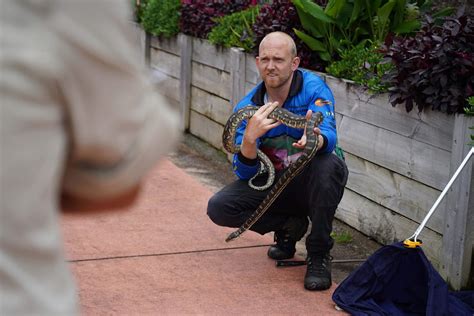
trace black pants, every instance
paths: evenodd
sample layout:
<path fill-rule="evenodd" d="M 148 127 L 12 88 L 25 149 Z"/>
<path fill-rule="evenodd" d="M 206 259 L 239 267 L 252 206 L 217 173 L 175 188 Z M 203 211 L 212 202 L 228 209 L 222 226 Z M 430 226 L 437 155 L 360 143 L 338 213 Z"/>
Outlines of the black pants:
<path fill-rule="evenodd" d="M 325 252 L 331 249 L 334 242 L 330 235 L 335 212 L 339 203 L 342 198 L 348 175 L 348 170 L 345 163 L 334 154 L 321 154 L 315 156 L 302 172 L 292 180 L 268 210 L 250 229 L 258 233 L 263 234 L 281 229 L 289 216 L 308 216 L 312 222 L 311 232 L 306 241 L 306 246 L 308 253 Z M 237 180 L 212 196 L 208 203 L 207 213 L 211 220 L 218 225 L 230 227 L 240 227 L 255 210 L 268 193 L 270 189 L 263 191 L 254 190 L 248 186 L 247 181 Z M 258 177 L 254 183 L 261 185 L 265 182 L 265 177 Z M 284 171 L 276 174 L 277 179 Z"/>

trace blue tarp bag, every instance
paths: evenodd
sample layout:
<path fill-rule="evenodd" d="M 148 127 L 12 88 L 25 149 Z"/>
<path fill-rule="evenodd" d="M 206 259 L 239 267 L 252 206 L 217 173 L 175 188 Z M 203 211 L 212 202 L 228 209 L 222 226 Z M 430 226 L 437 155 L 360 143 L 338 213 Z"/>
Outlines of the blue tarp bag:
<path fill-rule="evenodd" d="M 412 248 L 405 247 L 403 243 L 399 242 L 394 244 L 382 247 L 372 255 L 356 270 L 351 274 L 338 286 L 333 294 L 333 301 L 345 311 L 353 315 L 434 315 L 474 315 L 474 291 L 454 292 L 449 291 L 448 286 L 431 264 L 420 247 Z"/>

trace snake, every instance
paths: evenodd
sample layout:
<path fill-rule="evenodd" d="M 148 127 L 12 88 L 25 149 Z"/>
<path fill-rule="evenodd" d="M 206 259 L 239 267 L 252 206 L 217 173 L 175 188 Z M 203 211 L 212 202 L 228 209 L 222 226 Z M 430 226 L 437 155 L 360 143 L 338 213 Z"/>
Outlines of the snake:
<path fill-rule="evenodd" d="M 286 169 L 282 175 L 273 186 L 254 212 L 250 216 L 237 230 L 228 235 L 225 242 L 228 242 L 235 239 L 254 225 L 258 220 L 269 208 L 294 177 L 300 173 L 316 154 L 318 146 L 318 138 L 314 131 L 314 127 L 319 126 L 323 119 L 322 112 L 314 112 L 308 120 L 303 116 L 297 115 L 283 108 L 277 107 L 268 116 L 268 118 L 278 121 L 287 126 L 300 129 L 305 129 L 306 137 L 306 144 L 300 157 Z M 226 123 L 222 137 L 223 146 L 225 150 L 232 154 L 237 154 L 240 150 L 240 145 L 235 143 L 236 130 L 244 120 L 249 119 L 255 114 L 259 107 L 251 105 L 248 105 L 233 113 L 229 118 Z M 267 183 L 261 187 L 257 187 L 257 189 L 268 188 L 273 184 L 275 176 L 275 170 L 271 160 L 261 150 L 257 149 L 257 156 L 268 172 L 268 176 Z M 259 173 L 249 180 L 249 186 L 253 187 L 252 181 Z"/>

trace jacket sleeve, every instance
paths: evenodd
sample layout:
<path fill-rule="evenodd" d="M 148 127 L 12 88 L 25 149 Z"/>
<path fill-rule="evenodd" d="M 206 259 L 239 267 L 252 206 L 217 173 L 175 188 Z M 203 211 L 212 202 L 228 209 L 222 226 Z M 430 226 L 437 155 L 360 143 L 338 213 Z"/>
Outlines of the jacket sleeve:
<path fill-rule="evenodd" d="M 111 7 L 107 2 L 95 1 L 96 10 L 90 10 L 89 1 L 66 1 L 57 3 L 62 6 L 55 23 L 64 54 L 62 80 L 58 83 L 64 99 L 66 116 L 65 121 L 69 136 L 69 156 L 63 181 L 63 191 L 75 196 L 91 199 L 98 199 L 116 196 L 136 186 L 144 175 L 154 166 L 159 158 L 172 149 L 179 136 L 177 113 L 171 110 L 164 98 L 156 92 L 149 79 L 142 64 L 130 21 L 130 10 L 128 1 L 117 2 Z"/>
<path fill-rule="evenodd" d="M 317 111 L 322 113 L 323 117 L 323 121 L 319 126 L 322 135 L 324 139 L 324 146 L 320 150 L 320 152 L 325 153 L 329 153 L 333 151 L 335 147 L 337 140 L 336 122 L 335 119 L 334 98 L 332 93 L 329 87 L 322 80 L 316 84 L 316 85 L 309 109 L 315 112 Z"/>
<path fill-rule="evenodd" d="M 239 153 L 234 154 L 233 161 L 233 170 L 236 175 L 240 179 L 246 180 L 251 178 L 259 171 L 259 166 L 258 159 L 249 159 L 245 157 L 239 152 Z M 236 144 L 240 145 L 242 141 L 244 131 L 245 131 L 246 122 L 243 122 L 237 130 L 236 135 Z M 260 138 L 257 141 L 257 148 L 260 144 Z"/>
<path fill-rule="evenodd" d="M 252 160 L 245 157 L 239 152 L 233 155 L 233 171 L 239 179 L 247 180 L 251 178 L 258 172 L 259 166 L 258 159 L 254 159 Z M 242 142 L 245 129 L 247 125 L 247 121 L 245 119 L 241 124 L 236 130 L 235 143 L 236 145 L 240 145 Z M 240 101 L 234 109 L 234 113 L 244 106 L 251 104 L 249 96 L 248 96 L 241 101 Z M 257 141 L 257 149 L 260 145 L 260 138 Z M 248 95 L 252 95 L 252 92 Z"/>

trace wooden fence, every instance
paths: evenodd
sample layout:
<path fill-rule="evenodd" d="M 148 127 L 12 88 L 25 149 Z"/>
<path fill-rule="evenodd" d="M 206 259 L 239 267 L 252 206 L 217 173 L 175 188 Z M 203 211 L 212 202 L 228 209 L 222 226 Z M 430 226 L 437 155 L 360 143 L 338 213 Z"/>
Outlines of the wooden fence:
<path fill-rule="evenodd" d="M 438 112 L 407 113 L 402 105 L 394 108 L 389 104 L 387 95 L 370 96 L 353 83 L 319 73 L 333 91 L 336 102 L 336 114 L 339 143 L 344 150 L 350 174 L 345 194 L 336 214 L 337 218 L 382 243 L 387 244 L 405 239 L 413 234 L 468 151 L 469 127 L 474 125 L 474 119 L 463 115 L 451 116 Z M 149 60 L 149 66 L 166 78 L 159 85 L 159 89 L 181 113 L 183 129 L 222 150 L 221 137 L 224 125 L 232 110 L 233 105 L 247 92 L 256 85 L 259 78 L 253 57 L 236 48 L 226 49 L 213 46 L 206 41 L 181 34 L 175 38 L 167 39 L 152 37 L 144 54 Z M 472 159 L 453 186 L 448 195 L 435 212 L 420 236 L 424 244 L 423 249 L 433 264 L 455 289 L 464 288 L 472 281 L 472 260 L 474 240 L 474 176 Z"/>

